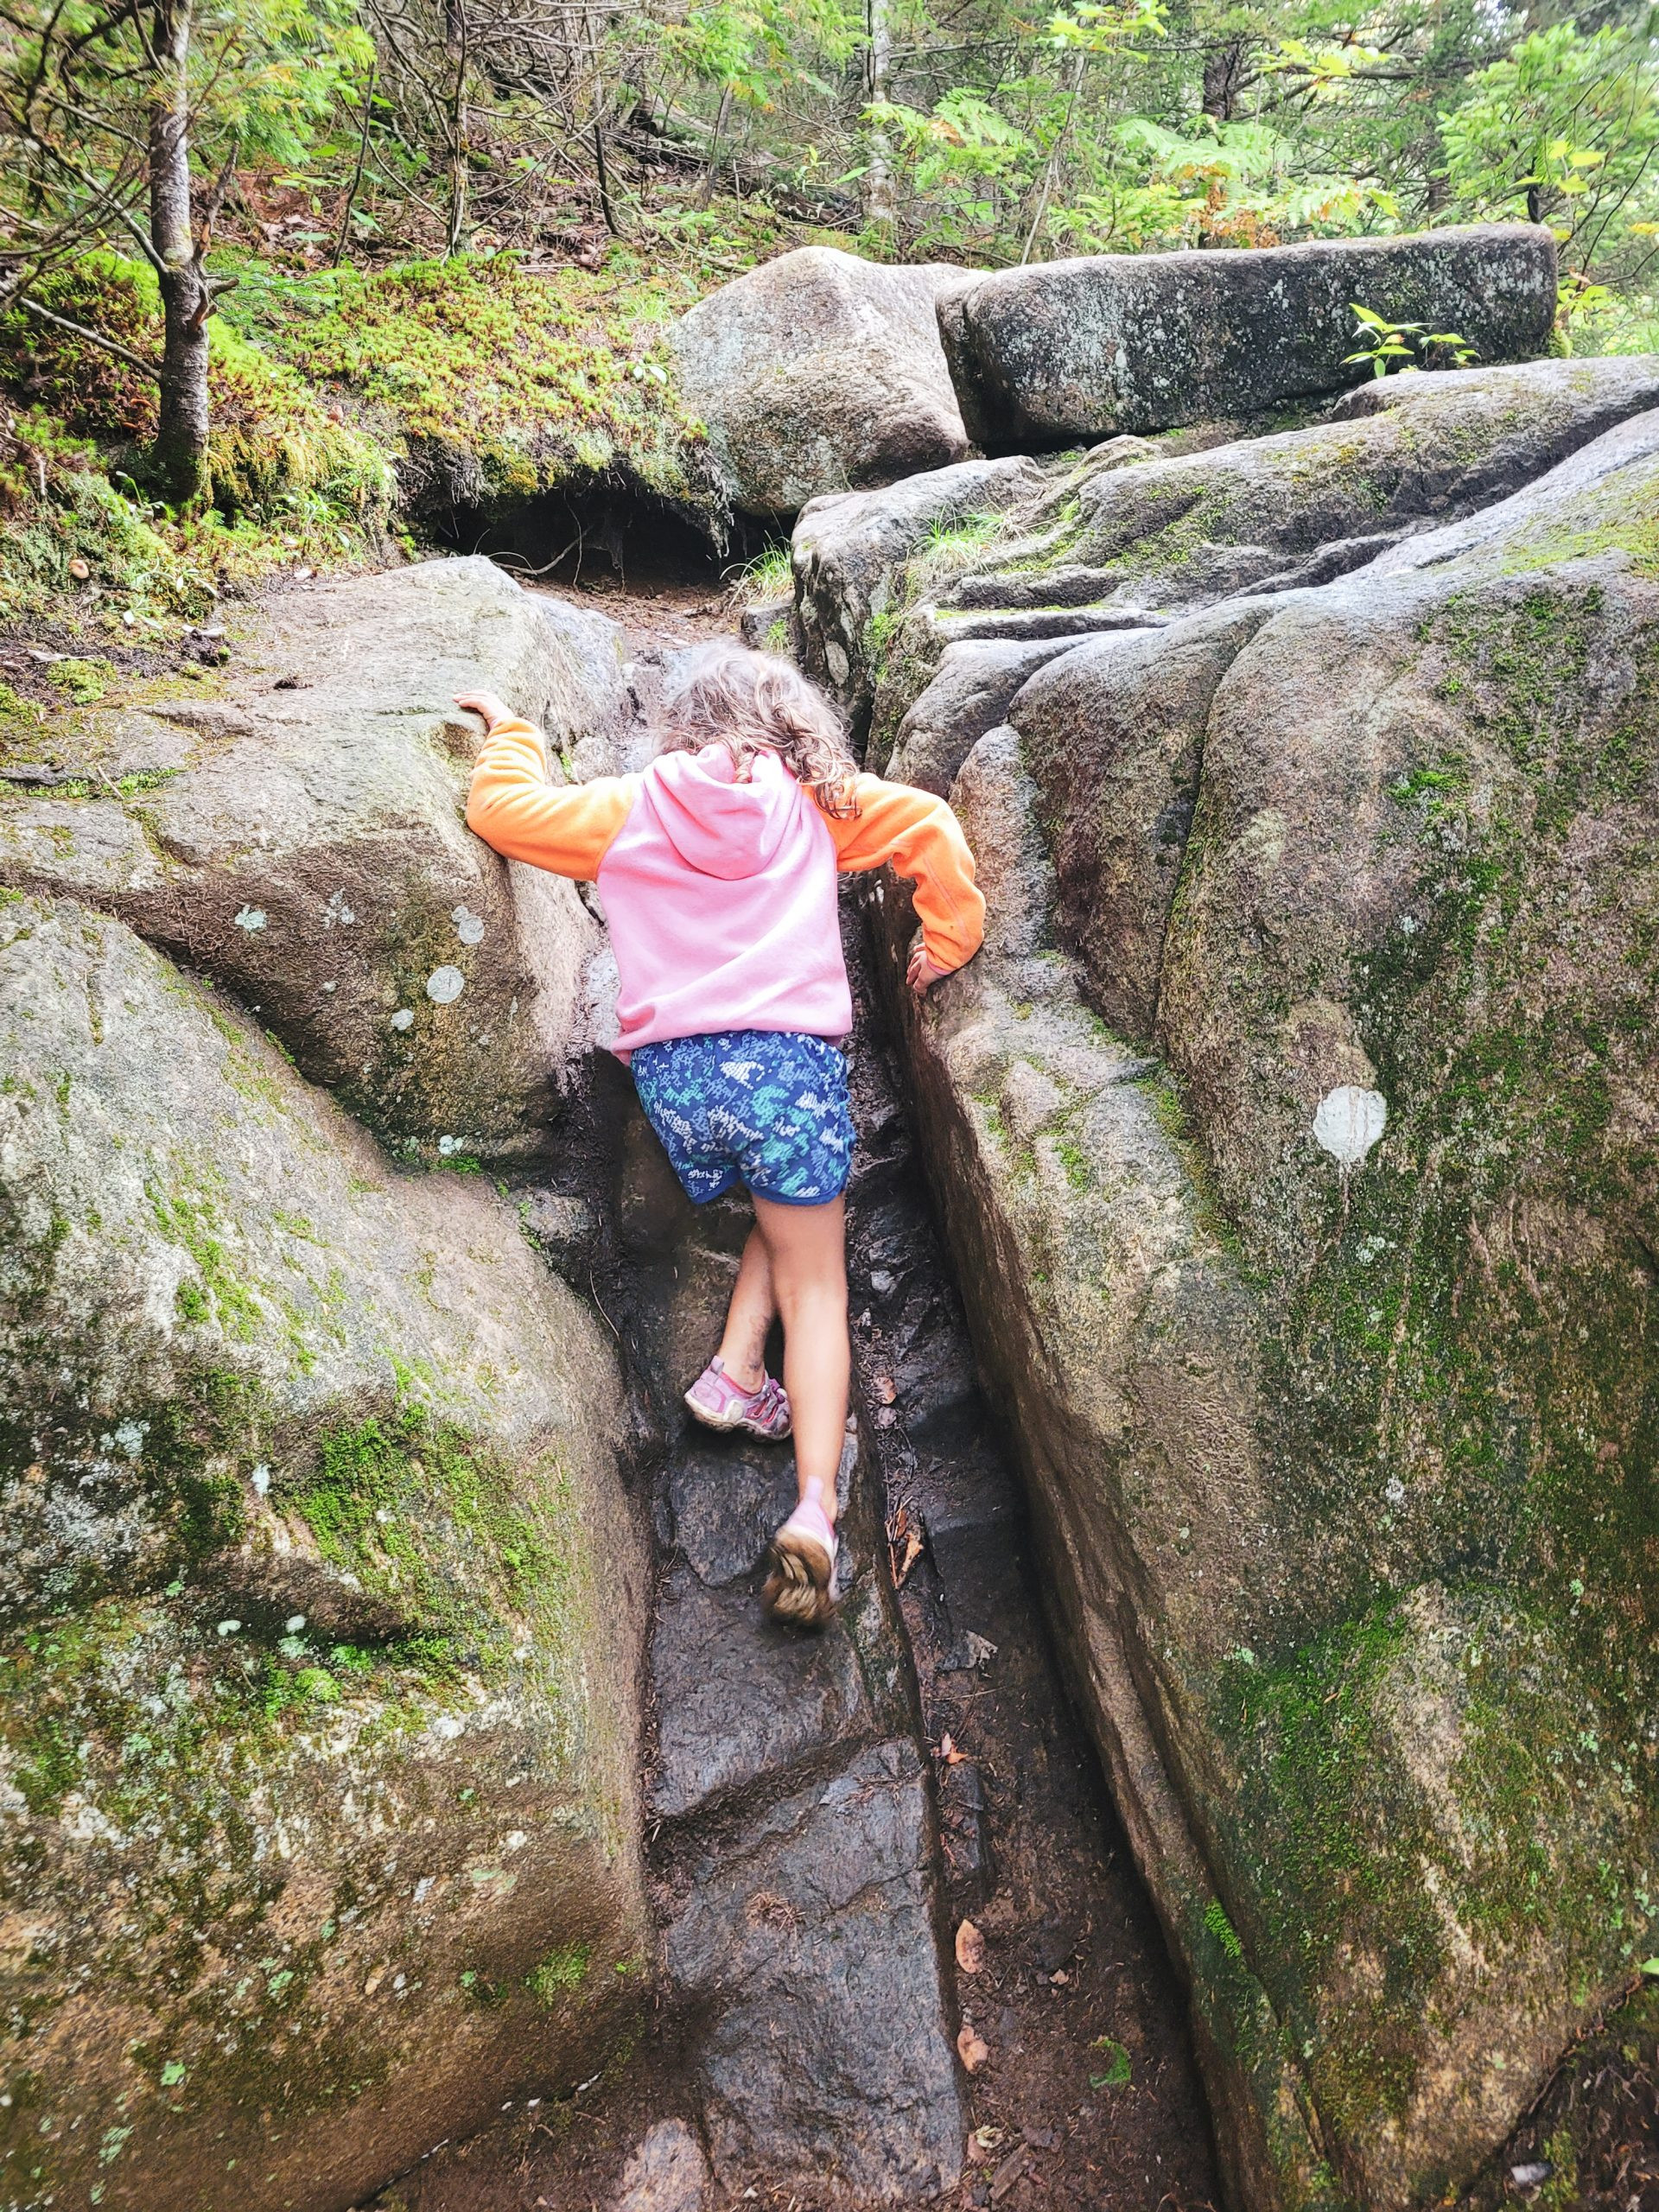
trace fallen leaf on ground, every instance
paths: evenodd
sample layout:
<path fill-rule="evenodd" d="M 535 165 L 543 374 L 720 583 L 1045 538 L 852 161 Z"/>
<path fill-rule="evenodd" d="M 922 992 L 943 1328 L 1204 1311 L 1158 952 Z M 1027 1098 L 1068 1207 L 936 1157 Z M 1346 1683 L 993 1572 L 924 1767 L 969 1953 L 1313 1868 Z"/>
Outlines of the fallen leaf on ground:
<path fill-rule="evenodd" d="M 964 1919 L 957 1929 L 955 1940 L 955 1951 L 958 1967 L 964 1973 L 971 1974 L 979 1973 L 984 1966 L 985 1941 L 982 1932 L 970 1919 Z"/>
<path fill-rule="evenodd" d="M 999 2166 L 990 2183 L 990 2200 L 993 2204 L 1000 2202 L 1026 2171 L 1028 2161 L 1027 2152 L 1022 2147 L 1014 2152 Z"/>
<path fill-rule="evenodd" d="M 947 1767 L 963 1763 L 968 1756 L 957 1749 L 950 1734 L 947 1732 L 942 1736 L 938 1749 L 938 1756 Z"/>
<path fill-rule="evenodd" d="M 970 2024 L 964 2023 L 957 2039 L 957 2054 L 965 2069 L 972 2075 L 987 2063 L 990 2055 L 988 2048 Z"/>
<path fill-rule="evenodd" d="M 901 1505 L 890 1521 L 887 1530 L 895 1585 L 902 1586 L 924 1549 L 924 1535 L 912 1521 L 907 1509 Z"/>
<path fill-rule="evenodd" d="M 894 1382 L 889 1375 L 879 1374 L 873 1378 L 874 1389 L 882 1404 L 890 1406 L 895 1402 L 897 1394 Z"/>

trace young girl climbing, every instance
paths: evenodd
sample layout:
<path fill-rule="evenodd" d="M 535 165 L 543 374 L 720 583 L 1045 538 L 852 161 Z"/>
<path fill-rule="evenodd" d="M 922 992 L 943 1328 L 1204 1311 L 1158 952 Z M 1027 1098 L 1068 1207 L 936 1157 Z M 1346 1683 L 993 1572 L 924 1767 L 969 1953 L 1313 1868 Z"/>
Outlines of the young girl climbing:
<path fill-rule="evenodd" d="M 981 942 L 983 906 L 967 844 L 950 806 L 933 796 L 856 772 L 838 721 L 825 700 L 785 661 L 724 644 L 697 654 L 666 702 L 661 752 L 645 772 L 562 787 L 549 783 L 542 738 L 490 694 L 466 694 L 456 702 L 487 724 L 467 809 L 468 826 L 501 854 L 599 887 L 620 975 L 616 1052 L 631 1067 L 641 1103 L 690 1200 L 702 1205 L 743 1181 L 755 1208 L 718 1351 L 684 1396 L 692 1415 L 711 1427 L 794 1440 L 799 1503 L 774 1536 L 765 1603 L 780 1619 L 814 1627 L 833 1607 L 837 1473 L 847 1418 L 849 1366 L 842 1201 L 855 1143 L 842 1052 L 853 1014 L 837 922 L 836 874 L 889 863 L 913 882 L 923 941 L 909 959 L 908 982 L 918 995 L 971 957 Z M 764 1370 L 764 1346 L 773 1316 L 782 1316 L 785 1348 L 782 1388 Z"/>

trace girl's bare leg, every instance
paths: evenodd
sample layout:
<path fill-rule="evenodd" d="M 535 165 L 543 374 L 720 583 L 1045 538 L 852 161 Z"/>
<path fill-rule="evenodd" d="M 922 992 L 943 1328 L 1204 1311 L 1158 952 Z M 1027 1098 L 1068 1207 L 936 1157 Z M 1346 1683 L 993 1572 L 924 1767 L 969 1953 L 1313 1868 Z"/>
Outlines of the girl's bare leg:
<path fill-rule="evenodd" d="M 777 1310 L 771 1266 L 766 1241 L 758 1222 L 750 1232 L 743 1250 L 718 1355 L 727 1375 L 742 1389 L 758 1389 L 763 1378 L 766 1340 Z"/>
<path fill-rule="evenodd" d="M 842 1197 L 822 1205 L 792 1206 L 754 1197 L 757 1225 L 770 1267 L 770 1290 L 782 1319 L 785 1335 L 785 1384 L 790 1400 L 800 1500 L 816 1499 L 832 1525 L 836 1516 L 836 1479 L 847 1421 L 850 1366 L 845 1262 L 844 1202 Z"/>

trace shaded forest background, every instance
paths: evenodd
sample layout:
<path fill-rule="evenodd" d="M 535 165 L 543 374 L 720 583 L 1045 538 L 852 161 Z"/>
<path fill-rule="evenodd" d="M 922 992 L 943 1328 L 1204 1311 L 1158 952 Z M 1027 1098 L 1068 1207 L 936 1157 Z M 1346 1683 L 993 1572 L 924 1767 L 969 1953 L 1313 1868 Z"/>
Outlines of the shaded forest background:
<path fill-rule="evenodd" d="M 213 592 L 257 574 L 385 556 L 388 533 L 425 537 L 564 485 L 626 481 L 692 515 L 712 510 L 692 424 L 676 399 L 668 325 L 693 299 L 778 251 L 820 240 L 874 257 L 994 266 L 1078 253 L 1232 247 L 1498 218 L 1548 222 L 1563 246 L 1558 343 L 1564 351 L 1647 350 L 1659 343 L 1659 84 L 1651 12 L 1619 0 L 1578 15 L 1479 0 L 1077 1 L 1057 12 L 1010 0 L 673 0 L 613 6 L 573 0 L 7 0 L 0 7 L 0 500 L 6 511 L 0 619 L 43 612 L 133 631 L 199 615 Z"/>

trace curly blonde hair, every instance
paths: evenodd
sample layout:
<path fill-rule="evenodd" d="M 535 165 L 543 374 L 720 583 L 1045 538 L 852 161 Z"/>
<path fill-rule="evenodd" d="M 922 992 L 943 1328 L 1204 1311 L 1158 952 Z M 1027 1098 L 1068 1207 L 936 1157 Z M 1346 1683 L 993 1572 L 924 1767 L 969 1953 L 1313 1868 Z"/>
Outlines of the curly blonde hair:
<path fill-rule="evenodd" d="M 762 747 L 776 752 L 824 812 L 843 819 L 860 812 L 853 789 L 857 769 L 840 718 L 828 700 L 790 664 L 781 658 L 722 642 L 696 652 L 664 703 L 661 751 L 698 751 L 715 741 L 727 747 L 740 777 Z"/>

